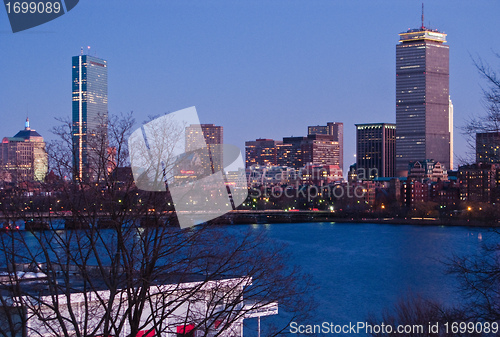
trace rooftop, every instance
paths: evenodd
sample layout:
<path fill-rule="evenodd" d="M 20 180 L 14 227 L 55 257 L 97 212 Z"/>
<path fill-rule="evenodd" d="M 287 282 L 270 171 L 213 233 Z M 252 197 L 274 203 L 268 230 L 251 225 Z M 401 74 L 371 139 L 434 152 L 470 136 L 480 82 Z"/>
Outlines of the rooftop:
<path fill-rule="evenodd" d="M 25 127 L 24 129 L 19 131 L 14 137 L 10 137 L 8 141 L 24 141 L 28 140 L 33 141 L 43 141 L 43 137 L 35 130 L 30 128 L 29 122 L 29 118 L 26 119 Z"/>
<path fill-rule="evenodd" d="M 399 42 L 401 43 L 426 40 L 427 41 L 432 41 L 442 43 L 446 42 L 446 38 L 447 34 L 438 31 L 434 29 L 430 29 L 423 27 L 416 29 L 408 29 L 408 31 L 399 34 L 400 38 Z"/>

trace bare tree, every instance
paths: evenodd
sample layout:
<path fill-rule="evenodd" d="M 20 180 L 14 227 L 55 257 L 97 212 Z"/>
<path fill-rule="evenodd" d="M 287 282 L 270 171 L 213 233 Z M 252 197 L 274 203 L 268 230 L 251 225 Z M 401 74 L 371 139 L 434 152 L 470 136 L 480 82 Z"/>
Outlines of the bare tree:
<path fill-rule="evenodd" d="M 500 233 L 498 230 L 492 230 L 488 242 L 484 243 L 480 251 L 476 254 L 466 255 L 455 255 L 448 263 L 450 273 L 456 275 L 460 282 L 460 292 L 464 297 L 468 315 L 471 319 L 478 320 L 498 321 L 500 317 L 500 246 L 498 243 L 498 236 Z"/>
<path fill-rule="evenodd" d="M 376 337 L 398 336 L 403 337 L 430 337 L 434 336 L 438 337 L 467 336 L 484 336 L 480 333 L 472 332 L 450 327 L 452 323 L 466 322 L 471 317 L 467 317 L 466 312 L 462 309 L 454 307 L 447 307 L 440 303 L 434 300 L 425 298 L 410 291 L 405 296 L 400 298 L 398 302 L 391 307 L 384 310 L 381 320 L 372 315 L 368 320 L 368 324 L 372 327 L 368 329 L 369 335 Z M 385 329 L 378 329 L 382 326 L 382 322 L 386 327 Z"/>
<path fill-rule="evenodd" d="M 477 133 L 492 132 L 500 132 L 500 74 L 480 58 L 474 60 L 474 65 L 485 82 L 485 86 L 482 88 L 483 94 L 483 98 L 484 114 L 472 114 L 461 129 L 466 138 L 470 151 L 470 158 L 460 158 L 465 163 L 475 162 L 476 136 Z M 499 58 L 500 58 L 500 54 L 494 54 Z"/>
<path fill-rule="evenodd" d="M 236 336 L 241 334 L 243 319 L 276 309 L 276 302 L 281 310 L 287 313 L 286 319 L 265 334 L 269 336 L 279 334 L 288 326 L 288 322 L 312 311 L 312 304 L 308 295 L 308 280 L 298 270 L 289 266 L 283 248 L 254 230 L 205 225 L 183 230 L 177 227 L 171 199 L 168 192 L 148 192 L 137 189 L 129 169 L 123 167 L 128 164 L 127 140 L 135 123 L 131 114 L 111 118 L 107 134 L 96 132 L 88 143 L 96 157 L 91 167 L 93 180 L 72 180 L 74 150 L 69 131 L 71 124 L 65 123 L 53 130 L 60 138 L 48 146 L 50 169 L 58 177 L 30 192 L 15 190 L 3 195 L 0 210 L 5 221 L 25 221 L 27 231 L 6 231 L 0 234 L 0 259 L 3 263 L 0 278 L 0 336 Z"/>

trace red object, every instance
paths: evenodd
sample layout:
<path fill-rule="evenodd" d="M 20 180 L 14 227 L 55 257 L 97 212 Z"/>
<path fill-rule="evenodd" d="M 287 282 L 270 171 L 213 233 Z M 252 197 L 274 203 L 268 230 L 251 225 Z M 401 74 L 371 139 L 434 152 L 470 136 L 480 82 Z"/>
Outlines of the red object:
<path fill-rule="evenodd" d="M 155 335 L 155 331 L 154 329 L 152 330 L 145 330 L 139 331 L 136 336 L 137 337 L 154 337 Z"/>
<path fill-rule="evenodd" d="M 218 329 L 222 322 L 221 320 L 216 320 L 214 326 L 215 324 L 215 329 Z"/>
<path fill-rule="evenodd" d="M 193 330 L 195 326 L 194 324 L 188 324 L 190 325 L 185 325 L 177 326 L 177 333 L 184 334 L 186 334 Z"/>

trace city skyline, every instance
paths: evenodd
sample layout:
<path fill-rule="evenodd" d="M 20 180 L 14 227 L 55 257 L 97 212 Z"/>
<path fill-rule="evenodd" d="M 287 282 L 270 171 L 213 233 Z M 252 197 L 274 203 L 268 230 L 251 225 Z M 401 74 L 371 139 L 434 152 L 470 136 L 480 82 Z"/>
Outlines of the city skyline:
<path fill-rule="evenodd" d="M 6 116 L 0 131 L 8 135 L 15 116 L 28 114 L 48 140 L 55 138 L 48 131 L 55 122 L 53 117 L 64 118 L 71 114 L 68 70 L 69 58 L 90 45 L 90 54 L 112 61 L 109 88 L 109 110 L 112 114 L 133 111 L 139 124 L 150 115 L 161 114 L 188 106 L 197 106 L 201 123 L 214 123 L 225 128 L 226 141 L 243 149 L 245 140 L 261 138 L 280 139 L 284 137 L 306 135 L 305 126 L 323 124 L 332 120 L 344 123 L 344 172 L 355 160 L 355 123 L 395 122 L 395 96 L 394 46 L 397 42 L 397 33 L 419 25 L 421 2 L 390 2 L 378 4 L 363 2 L 355 4 L 321 1 L 313 5 L 304 2 L 248 3 L 233 4 L 223 1 L 206 4 L 173 2 L 169 5 L 154 3 L 119 8 L 116 3 L 100 3 L 97 10 L 95 0 L 81 4 L 67 15 L 28 32 L 12 34 L 5 19 L 0 27 L 6 48 L 0 70 L 6 79 L 0 88 L 4 94 L 0 103 Z M 494 15 L 500 8 L 499 2 L 485 1 L 480 6 L 464 2 L 439 1 L 426 4 L 426 25 L 448 33 L 448 43 L 453 46 L 450 57 L 450 91 L 455 109 L 455 146 L 463 155 L 465 143 L 458 129 L 470 114 L 482 113 L 481 80 L 470 57 L 481 57 L 495 67 L 497 63 L 492 51 L 499 24 Z M 84 22 L 91 17 L 94 23 L 91 28 Z M 243 119 L 245 128 L 239 126 Z"/>

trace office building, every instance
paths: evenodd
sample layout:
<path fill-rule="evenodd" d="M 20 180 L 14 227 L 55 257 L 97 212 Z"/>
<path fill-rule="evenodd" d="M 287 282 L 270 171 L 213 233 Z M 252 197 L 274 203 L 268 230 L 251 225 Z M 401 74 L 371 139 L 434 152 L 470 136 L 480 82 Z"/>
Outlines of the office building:
<path fill-rule="evenodd" d="M 28 182 L 36 181 L 40 182 L 44 180 L 47 173 L 48 165 L 48 157 L 45 148 L 45 143 L 43 137 L 33 129 L 30 128 L 29 120 L 27 117 L 24 130 L 20 130 L 14 137 L 7 137 L 3 138 L 0 148 L 0 172 L 2 172 L 3 180 L 17 184 Z"/>
<path fill-rule="evenodd" d="M 277 145 L 284 142 L 271 139 L 261 139 L 263 138 L 253 141 L 249 141 L 245 142 L 245 146 L 246 168 L 250 167 L 253 165 L 258 165 L 262 166 L 271 165 L 277 165 Z"/>
<path fill-rule="evenodd" d="M 396 133 L 396 125 L 389 123 L 373 123 L 371 124 L 356 124 L 356 161 L 357 175 L 366 179 L 371 180 L 378 177 L 395 177 L 395 155 Z"/>
<path fill-rule="evenodd" d="M 432 159 L 444 165 L 446 169 L 451 168 L 450 131 L 449 67 L 449 46 L 445 44 L 447 34 L 424 27 L 423 20 L 421 28 L 409 30 L 399 34 L 400 38 L 399 43 L 396 47 L 396 173 L 399 177 L 407 174 L 409 162 L 428 159 Z"/>
<path fill-rule="evenodd" d="M 107 135 L 108 111 L 108 94 L 107 61 L 90 55 L 81 55 L 72 57 L 72 129 L 74 180 L 79 181 L 94 181 L 102 178 L 103 174 L 106 174 L 108 144 Z"/>
<path fill-rule="evenodd" d="M 460 199 L 463 201 L 475 202 L 496 203 L 500 202 L 500 164 L 482 163 L 478 163 L 476 164 L 468 165 L 459 167 L 458 174 L 458 178 L 460 189 Z"/>
<path fill-rule="evenodd" d="M 196 139 L 196 134 L 201 127 L 205 141 L 207 145 L 218 145 L 223 144 L 223 126 L 217 126 L 213 124 L 200 124 L 198 125 L 191 125 L 186 128 L 186 151 L 191 151 L 190 147 L 192 142 L 190 141 L 194 136 Z"/>
<path fill-rule="evenodd" d="M 326 126 L 308 126 L 308 135 L 320 134 L 333 136 L 334 141 L 338 142 L 339 146 L 339 166 L 343 169 L 343 123 L 335 122 L 328 122 Z"/>
<path fill-rule="evenodd" d="M 316 135 L 309 135 L 301 142 L 302 160 L 301 166 L 311 164 L 337 165 L 340 167 L 341 154 L 339 142 L 335 140 L 336 136 L 328 135 L 314 134 Z"/>
<path fill-rule="evenodd" d="M 223 169 L 223 127 L 212 124 L 201 124 L 197 125 L 191 125 L 185 128 L 185 146 L 186 152 L 196 150 L 196 146 L 200 129 L 202 133 L 209 152 L 210 159 L 210 163 L 205 163 L 202 165 L 210 165 L 210 170 L 213 172 L 217 172 Z"/>
<path fill-rule="evenodd" d="M 500 132 L 487 132 L 483 133 L 476 133 L 476 163 L 489 163 L 491 164 L 496 163 L 500 163 Z"/>
<path fill-rule="evenodd" d="M 301 168 L 308 164 L 339 165 L 340 159 L 340 147 L 338 142 L 333 139 L 336 137 L 326 134 L 312 134 L 305 137 L 284 137 L 282 142 L 270 139 L 258 139 L 255 141 L 249 141 L 245 143 L 246 147 L 246 166 L 247 168 L 253 165 L 276 165 L 284 167 L 291 167 L 297 169 Z"/>
<path fill-rule="evenodd" d="M 283 142 L 280 146 L 279 144 L 277 154 L 278 158 L 277 161 L 279 166 L 286 166 L 298 169 L 304 166 L 303 159 L 303 152 L 302 145 L 307 139 L 307 137 L 299 136 L 295 137 L 283 137 Z"/>

